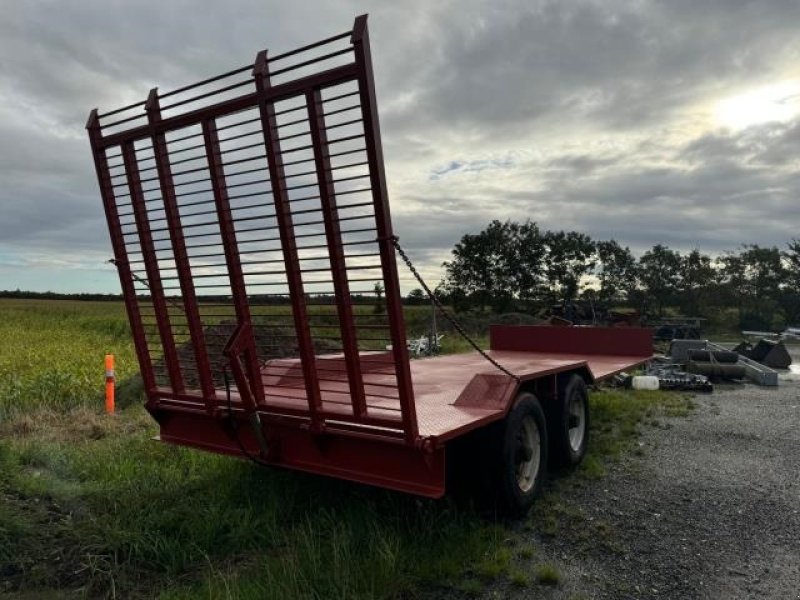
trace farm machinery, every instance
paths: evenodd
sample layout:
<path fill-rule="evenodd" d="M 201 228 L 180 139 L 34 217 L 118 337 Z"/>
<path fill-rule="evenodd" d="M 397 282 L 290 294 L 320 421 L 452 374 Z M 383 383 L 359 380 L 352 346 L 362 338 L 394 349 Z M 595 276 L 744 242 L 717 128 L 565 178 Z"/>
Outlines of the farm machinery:
<path fill-rule="evenodd" d="M 258 52 L 253 63 L 166 93 L 153 88 L 146 100 L 103 113 L 92 110 L 87 127 L 118 273 L 146 394 L 146 408 L 159 424 L 161 441 L 434 498 L 445 495 L 447 470 L 466 445 L 476 462 L 449 474 L 480 480 L 510 512 L 525 512 L 538 492 L 548 465 L 575 466 L 586 452 L 589 422 L 587 386 L 651 358 L 651 332 L 636 328 L 504 326 L 491 328 L 489 349 L 410 361 L 396 255 L 412 266 L 393 231 L 388 200 L 366 16 L 360 16 L 352 30 L 285 53 Z"/>

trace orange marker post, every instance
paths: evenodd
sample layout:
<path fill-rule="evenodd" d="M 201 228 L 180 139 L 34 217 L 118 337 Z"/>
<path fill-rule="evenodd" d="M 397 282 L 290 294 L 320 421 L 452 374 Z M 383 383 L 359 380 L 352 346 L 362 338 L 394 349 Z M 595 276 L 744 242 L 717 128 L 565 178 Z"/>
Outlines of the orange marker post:
<path fill-rule="evenodd" d="M 113 414 L 115 409 L 115 382 L 114 359 L 114 355 L 108 353 L 105 357 L 105 410 L 107 414 Z"/>

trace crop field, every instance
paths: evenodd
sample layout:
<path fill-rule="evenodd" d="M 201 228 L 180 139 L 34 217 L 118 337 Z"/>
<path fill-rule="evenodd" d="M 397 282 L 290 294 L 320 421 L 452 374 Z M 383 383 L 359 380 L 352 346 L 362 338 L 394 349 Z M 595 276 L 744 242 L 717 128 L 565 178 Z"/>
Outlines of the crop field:
<path fill-rule="evenodd" d="M 536 567 L 532 540 L 509 546 L 510 527 L 453 500 L 429 501 L 325 478 L 262 468 L 245 461 L 160 444 L 151 440 L 158 430 L 143 408 L 135 358 L 122 303 L 0 299 L 0 592 L 20 597 L 305 598 L 379 598 L 434 595 L 456 589 L 469 595 L 496 581 L 521 582 L 520 570 Z M 601 477 L 608 461 L 628 450 L 641 420 L 658 412 L 687 410 L 683 397 L 660 394 L 601 391 L 592 394 L 594 419 L 591 451 L 576 477 Z M 111 352 L 117 357 L 118 413 L 110 416 L 102 413 L 103 355 Z M 533 510 L 545 515 L 552 500 L 548 492 Z M 417 327 L 426 319 L 422 308 L 408 317 Z M 533 540 L 542 521 L 532 517 L 527 527 Z M 449 350 L 460 349 L 461 342 L 450 340 Z"/>

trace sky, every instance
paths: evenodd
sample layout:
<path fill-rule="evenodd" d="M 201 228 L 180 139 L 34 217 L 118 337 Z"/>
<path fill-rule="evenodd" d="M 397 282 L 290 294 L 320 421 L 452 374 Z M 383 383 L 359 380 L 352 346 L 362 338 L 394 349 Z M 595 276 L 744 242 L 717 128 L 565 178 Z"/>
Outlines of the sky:
<path fill-rule="evenodd" d="M 195 1 L 0 1 L 0 289 L 119 292 L 98 188 L 84 127 L 90 108 L 107 110 L 146 98 L 149 88 L 172 89 L 251 62 L 259 48 L 278 53 L 351 28 L 354 16 L 368 12 L 389 192 L 395 230 L 427 280 L 436 284 L 453 245 L 466 233 L 477 233 L 493 219 L 533 220 L 546 229 L 578 230 L 598 239 L 615 239 L 638 254 L 655 244 L 715 254 L 749 243 L 781 246 L 800 233 L 800 55 L 800 3 L 795 0 L 543 1 L 532 0 L 359 2 Z"/>

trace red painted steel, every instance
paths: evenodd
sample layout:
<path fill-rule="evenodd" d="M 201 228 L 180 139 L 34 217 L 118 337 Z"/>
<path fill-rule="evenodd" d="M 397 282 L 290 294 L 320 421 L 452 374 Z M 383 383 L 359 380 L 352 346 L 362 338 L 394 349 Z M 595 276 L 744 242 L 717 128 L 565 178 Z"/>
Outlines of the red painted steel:
<path fill-rule="evenodd" d="M 91 113 L 86 126 L 88 132 L 106 218 L 117 268 L 135 348 L 146 392 L 150 393 L 156 388 L 156 384 L 147 343 L 142 324 L 141 316 L 128 261 L 128 257 L 121 232 L 120 221 L 109 177 L 109 169 L 105 150 L 100 143 L 101 137 L 98 118 L 98 112 L 95 108 Z"/>
<path fill-rule="evenodd" d="M 183 393 L 185 389 L 178 359 L 177 352 L 158 264 L 149 222 L 145 213 L 143 194 L 133 142 L 125 142 L 122 146 L 122 152 L 126 174 L 128 187 L 134 210 L 134 215 L 141 245 L 144 263 L 149 283 L 148 287 L 151 292 L 156 321 L 172 388 L 178 393 Z"/>
<path fill-rule="evenodd" d="M 370 177 L 374 200 L 379 243 L 385 282 L 385 291 L 390 319 L 392 342 L 399 393 L 407 442 L 414 443 L 419 431 L 413 399 L 413 391 L 409 366 L 406 335 L 403 317 L 394 246 L 391 239 L 393 235 L 381 142 L 375 90 L 367 25 L 367 14 L 356 18 L 351 40 L 356 51 L 356 61 L 367 151 L 372 167 Z"/>
<path fill-rule="evenodd" d="M 306 94 L 311 135 L 314 142 L 314 155 L 317 180 L 320 184 L 320 196 L 325 222 L 326 239 L 330 258 L 330 266 L 333 278 L 338 316 L 342 326 L 343 344 L 350 394 L 355 415 L 366 416 L 367 410 L 353 313 L 341 235 L 335 188 L 331 178 L 332 169 L 323 109 L 322 97 L 319 89 Z"/>
<path fill-rule="evenodd" d="M 165 209 L 165 217 L 168 224 L 183 300 L 183 307 L 188 324 L 202 393 L 206 401 L 208 411 L 212 412 L 215 407 L 216 392 L 211 374 L 211 368 L 202 325 L 197 304 L 197 300 L 177 203 L 165 135 L 157 132 L 152 138 L 154 161 L 158 172 L 162 197 Z M 153 88 L 145 105 L 149 123 L 160 122 L 161 116 L 157 88 Z"/>
<path fill-rule="evenodd" d="M 216 123 L 212 118 L 202 121 L 203 137 L 218 221 L 235 311 L 239 326 L 236 331 L 246 337 L 240 343 L 235 357 L 228 356 L 234 362 L 238 362 L 238 356 L 244 356 L 244 366 L 253 396 L 254 403 L 263 402 L 263 391 L 260 386 L 251 384 L 258 379 L 259 365 L 251 330 L 249 328 L 251 316 L 242 268 L 237 251 L 237 243 L 229 198 L 225 182 L 225 174 L 221 159 L 219 140 Z M 253 405 L 247 406 L 248 412 L 254 413 L 257 407 Z"/>
<path fill-rule="evenodd" d="M 623 356 L 651 356 L 653 351 L 652 330 L 648 328 L 578 327 L 525 326 L 492 326 L 490 330 L 490 349 L 497 350 L 592 355 Z"/>
<path fill-rule="evenodd" d="M 323 425 L 318 416 L 321 402 L 319 384 L 315 362 L 315 357 L 297 248 L 292 215 L 286 183 L 286 174 L 280 159 L 282 155 L 274 104 L 269 98 L 268 93 L 271 86 L 268 61 L 266 50 L 258 54 L 254 65 L 253 74 L 255 78 L 264 142 L 268 149 L 267 156 L 270 177 L 288 284 L 292 313 L 299 346 L 312 431 L 320 431 Z"/>
<path fill-rule="evenodd" d="M 257 94 L 253 92 L 228 101 L 197 109 L 186 113 L 163 119 L 158 123 L 138 126 L 130 130 L 103 136 L 98 145 L 102 148 L 116 146 L 129 139 L 137 140 L 149 137 L 155 133 L 171 131 L 192 125 L 221 113 L 220 108 L 224 107 L 224 112 L 230 114 L 254 106 L 257 101 Z M 302 80 L 292 81 L 279 85 L 273 86 L 268 96 L 274 101 L 290 97 L 303 92 L 310 87 L 316 87 L 320 88 L 344 81 L 351 81 L 355 74 L 355 64 L 338 67 L 319 73 Z"/>
<path fill-rule="evenodd" d="M 649 333 L 629 329 L 553 328 L 492 328 L 490 355 L 514 376 L 504 375 L 477 353 L 409 361 L 365 15 L 357 17 L 353 30 L 283 54 L 258 53 L 255 63 L 161 95 L 154 89 L 147 100 L 99 115 L 93 110 L 87 126 L 116 261 L 151 412 L 160 425 L 162 441 L 240 456 L 242 447 L 269 463 L 437 498 L 444 493 L 444 459 L 447 441 L 504 417 L 521 386 L 534 391 L 545 404 L 554 398 L 558 373 L 575 372 L 597 381 L 650 356 Z M 252 79 L 235 79 L 250 71 Z"/>
<path fill-rule="evenodd" d="M 332 429 L 330 433 L 313 436 L 283 421 L 267 420 L 266 425 L 281 442 L 280 460 L 266 459 L 269 464 L 352 481 L 432 498 L 441 498 L 445 491 L 445 452 L 443 448 L 424 452 L 403 443 L 401 438 L 393 441 L 382 436 Z M 165 442 L 193 447 L 212 452 L 241 456 L 241 450 L 233 432 L 202 414 L 176 412 L 162 422 L 160 439 Z M 239 439 L 250 454 L 257 454 L 258 444 L 247 428 L 238 432 Z"/>
<path fill-rule="evenodd" d="M 311 431 L 322 431 L 330 420 L 388 429 L 384 434 L 392 439 L 399 430 L 409 446 L 419 443 L 395 259 L 389 240 L 392 236 L 365 20 L 357 19 L 355 30 L 270 59 L 265 50 L 257 55 L 250 82 L 228 82 L 248 69 L 243 68 L 161 95 L 154 89 L 145 105 L 145 124 L 135 112 L 141 102 L 105 114 L 115 120 L 97 125 L 92 141 L 99 151 L 119 144 L 130 149 L 142 139 L 152 142 L 154 166 L 144 163 L 149 159 L 127 150 L 122 173 L 111 174 L 107 165 L 99 177 L 136 179 L 129 203 L 118 195 L 112 201 L 136 217 L 147 282 L 132 273 L 124 276 L 152 289 L 153 314 L 164 354 L 148 354 L 150 361 L 167 369 L 171 385 L 150 389 L 151 402 L 170 401 L 173 410 L 195 411 L 201 402 L 210 414 L 226 414 L 220 404 L 221 371 L 227 363 L 237 384 L 230 389 L 231 404 L 244 405 L 248 412 L 285 410 L 288 415 L 298 415 L 297 405 L 286 406 L 286 397 L 307 401 L 305 412 Z M 172 306 L 181 305 L 191 348 L 181 347 L 176 358 L 165 296 L 174 291 Z M 299 357 L 300 371 L 292 370 L 277 389 L 263 384 L 261 372 L 267 376 L 287 354 Z M 339 350 L 346 358 L 346 389 L 337 370 L 318 366 L 317 354 Z M 385 289 L 386 312 L 356 311 L 353 305 L 371 301 L 373 282 Z M 389 346 L 393 349 L 377 375 L 360 353 Z M 184 370 L 191 374 L 191 390 L 174 378 Z M 320 53 L 316 50 L 346 39 L 348 46 Z M 233 97 L 222 97 L 246 85 L 256 89 Z M 321 67 L 308 75 L 292 77 L 298 68 Z M 154 257 L 161 251 L 172 252 L 173 264 Z M 323 394 L 336 406 L 335 410 L 323 409 Z M 279 308 L 291 304 L 289 318 Z M 148 327 L 144 315 L 134 320 Z M 197 88 L 217 83 L 218 89 Z M 273 83 L 277 75 L 290 80 Z M 344 62 L 329 67 L 332 58 Z M 237 344 L 220 345 L 236 337 Z M 149 196 L 158 190 L 162 199 Z M 166 96 L 174 100 L 160 106 Z"/>

